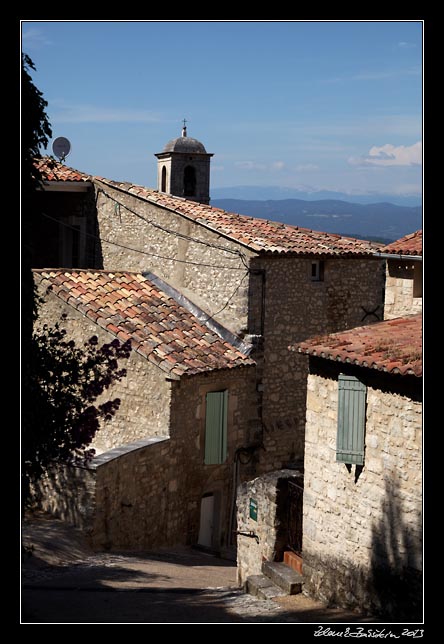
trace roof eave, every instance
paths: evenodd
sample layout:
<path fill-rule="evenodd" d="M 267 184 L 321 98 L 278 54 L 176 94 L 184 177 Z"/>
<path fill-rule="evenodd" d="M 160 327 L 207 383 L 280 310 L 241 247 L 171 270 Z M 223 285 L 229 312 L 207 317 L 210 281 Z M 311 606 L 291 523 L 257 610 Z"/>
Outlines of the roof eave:
<path fill-rule="evenodd" d="M 400 253 L 375 253 L 374 256 L 381 259 L 387 259 L 407 261 L 422 261 L 422 255 L 408 255 Z"/>
<path fill-rule="evenodd" d="M 90 181 L 79 180 L 81 181 L 42 181 L 40 184 L 39 190 L 47 192 L 87 192 L 93 187 L 93 183 Z"/>
<path fill-rule="evenodd" d="M 354 366 L 366 369 L 371 369 L 392 375 L 398 375 L 403 376 L 408 375 L 412 375 L 418 378 L 422 378 L 422 373 L 416 373 L 415 370 L 410 367 L 402 370 L 402 371 L 398 368 L 388 371 L 386 366 L 373 363 L 372 364 L 360 362 L 355 359 L 346 359 L 323 352 L 318 353 L 315 349 L 308 349 L 301 347 L 290 347 L 290 350 L 312 357 L 335 362 Z"/>

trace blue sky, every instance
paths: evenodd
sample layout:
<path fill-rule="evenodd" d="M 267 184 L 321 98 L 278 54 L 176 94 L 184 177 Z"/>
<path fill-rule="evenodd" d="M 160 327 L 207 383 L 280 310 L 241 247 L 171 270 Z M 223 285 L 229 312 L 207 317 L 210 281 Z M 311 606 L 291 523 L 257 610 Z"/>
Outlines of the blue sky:
<path fill-rule="evenodd" d="M 22 47 L 38 67 L 32 78 L 46 99 L 54 138 L 65 135 L 73 145 L 66 164 L 92 174 L 156 187 L 156 160 L 153 153 L 161 151 L 168 140 L 180 135 L 182 118 L 188 119 L 188 134 L 202 141 L 209 152 L 213 152 L 211 187 L 247 185 L 336 190 L 353 194 L 381 193 L 420 196 L 422 180 L 422 25 L 421 21 L 329 22 L 306 22 L 152 21 L 146 22 L 22 21 Z"/>

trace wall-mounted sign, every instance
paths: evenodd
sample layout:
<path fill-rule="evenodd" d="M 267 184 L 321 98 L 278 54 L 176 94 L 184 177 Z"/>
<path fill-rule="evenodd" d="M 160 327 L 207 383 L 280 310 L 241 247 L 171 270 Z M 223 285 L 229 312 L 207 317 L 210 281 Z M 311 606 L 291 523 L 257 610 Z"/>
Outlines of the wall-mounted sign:
<path fill-rule="evenodd" d="M 257 517 L 258 505 L 256 500 L 251 498 L 250 497 L 249 508 L 249 517 L 255 521 L 257 521 Z"/>

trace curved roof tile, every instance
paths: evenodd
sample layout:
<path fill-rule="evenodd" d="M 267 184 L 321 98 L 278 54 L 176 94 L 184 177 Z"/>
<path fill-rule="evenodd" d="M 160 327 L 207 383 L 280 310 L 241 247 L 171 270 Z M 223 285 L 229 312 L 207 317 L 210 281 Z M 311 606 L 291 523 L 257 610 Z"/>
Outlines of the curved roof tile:
<path fill-rule="evenodd" d="M 422 313 L 410 316 L 393 319 L 332 334 L 312 338 L 289 347 L 290 350 L 330 360 L 357 365 L 391 373 L 398 373 L 402 375 L 414 375 L 418 377 L 422 376 Z"/>
<path fill-rule="evenodd" d="M 422 256 L 422 229 L 420 229 L 397 240 L 386 246 L 382 249 L 382 253 L 386 253 L 415 256 Z"/>
<path fill-rule="evenodd" d="M 35 167 L 39 170 L 44 181 L 62 181 L 71 182 L 69 181 L 80 182 L 91 181 L 92 177 L 91 176 L 77 170 L 69 167 L 49 157 L 43 157 L 39 159 L 35 159 L 34 163 Z"/>
<path fill-rule="evenodd" d="M 96 177 L 101 184 L 120 191 L 137 196 L 138 198 L 171 210 L 229 238 L 242 244 L 254 252 L 263 252 L 275 254 L 291 254 L 329 256 L 371 256 L 380 249 L 379 245 L 371 242 L 289 225 L 279 222 L 261 219 L 229 212 L 204 204 L 198 203 L 125 182 L 118 182 Z"/>
<path fill-rule="evenodd" d="M 142 275 L 137 273 L 72 269 L 64 270 L 34 269 L 35 281 L 45 287 L 50 288 L 51 292 L 113 335 L 123 340 L 130 339 L 133 349 L 166 372 L 177 377 L 215 370 L 254 365 L 254 361 L 228 342 L 224 340 L 179 303 Z"/>

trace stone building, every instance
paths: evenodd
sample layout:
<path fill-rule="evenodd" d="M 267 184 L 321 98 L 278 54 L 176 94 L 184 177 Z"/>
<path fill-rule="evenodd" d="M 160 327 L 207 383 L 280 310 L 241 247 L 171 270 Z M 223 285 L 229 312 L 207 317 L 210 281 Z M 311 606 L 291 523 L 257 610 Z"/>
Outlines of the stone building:
<path fill-rule="evenodd" d="M 258 473 L 281 467 L 289 461 L 302 459 L 305 409 L 306 363 L 296 355 L 288 357 L 288 342 L 296 342 L 315 334 L 334 331 L 376 321 L 382 316 L 383 286 L 382 262 L 373 256 L 374 246 L 370 243 L 230 213 L 202 204 L 169 196 L 138 186 L 97 179 L 97 214 L 104 268 L 141 271 L 149 269 L 196 303 L 214 319 L 254 345 L 253 355 L 257 363 L 257 388 L 261 398 L 257 440 L 263 442 L 266 451 L 256 455 Z"/>
<path fill-rule="evenodd" d="M 231 333 L 231 337 L 252 347 L 250 355 L 256 366 L 250 370 L 254 383 L 246 408 L 255 407 L 247 419 L 248 435 L 241 440 L 239 446 L 256 446 L 241 459 L 247 462 L 243 472 L 234 472 L 234 479 L 247 480 L 283 468 L 301 468 L 303 464 L 308 361 L 287 347 L 312 336 L 376 322 L 383 316 L 383 262 L 374 253 L 380 249 L 373 243 L 227 212 L 203 203 L 128 183 L 84 175 L 61 164 L 42 159 L 38 163 L 44 174 L 46 184 L 66 182 L 74 174 L 93 188 L 79 226 L 85 232 L 78 256 L 78 266 L 94 270 L 157 275 L 163 289 L 176 293 L 179 300 L 192 302 L 200 317 L 217 330 L 221 326 Z M 152 404 L 156 410 L 158 392 L 155 383 L 148 379 L 144 390 L 147 415 Z M 64 211 L 55 211 L 51 221 L 60 236 L 73 227 L 65 221 Z M 108 442 L 102 449 L 118 448 L 133 439 L 107 430 Z M 48 252 L 43 263 L 37 262 L 35 267 L 58 265 L 60 256 Z M 138 424 L 131 404 L 127 409 L 127 429 Z M 235 448 L 230 467 L 241 470 L 243 466 Z M 142 441 L 146 437 L 142 430 L 133 438 Z M 160 429 L 155 436 L 165 436 Z M 46 199 L 54 194 L 47 190 Z M 138 409 L 144 408 L 139 400 Z"/>
<path fill-rule="evenodd" d="M 210 160 L 213 154 L 207 153 L 203 144 L 196 139 L 187 136 L 187 130 L 184 119 L 184 125 L 181 136 L 170 141 L 166 144 L 163 151 L 155 155 L 158 160 L 158 171 L 157 188 L 159 192 L 186 198 L 186 199 L 206 204 L 210 203 Z"/>
<path fill-rule="evenodd" d="M 114 271 L 64 270 L 35 270 L 35 281 L 44 300 L 40 312 L 41 323 L 54 324 L 64 316 L 63 325 L 69 337 L 80 343 L 96 335 L 101 343 L 117 338 L 131 341 L 132 351 L 126 365 L 127 375 L 102 395 L 108 399 L 118 397 L 122 401 L 118 412 L 97 434 L 91 446 L 97 453 L 91 462 L 83 466 L 61 465 L 42 481 L 39 490 L 44 508 L 87 531 L 93 545 L 98 548 L 123 547 L 147 548 L 178 543 L 198 544 L 219 551 L 230 550 L 232 540 L 235 483 L 251 476 L 249 468 L 237 461 L 239 452 L 248 457 L 257 447 L 252 438 L 257 421 L 255 363 L 248 355 L 250 347 L 221 326 L 210 321 L 202 311 L 154 275 Z"/>
<path fill-rule="evenodd" d="M 89 268 L 141 272 L 150 271 L 195 303 L 210 317 L 253 345 L 252 355 L 257 363 L 258 420 L 255 440 L 266 448 L 254 456 L 257 475 L 303 460 L 307 364 L 300 355 L 288 355 L 288 345 L 314 335 L 379 321 L 383 312 L 383 262 L 373 254 L 379 249 L 373 243 L 240 215 L 136 185 L 93 177 L 95 209 L 89 213 L 97 234 L 87 236 L 87 255 L 96 261 Z M 60 176 L 65 170 L 61 164 L 56 164 L 51 176 Z"/>
<path fill-rule="evenodd" d="M 397 621 L 420 621 L 422 604 L 422 324 L 420 313 L 305 341 L 293 346 L 293 351 L 308 355 L 309 367 L 304 467 L 303 523 L 302 555 L 305 592 L 332 604 L 353 607 L 390 616 Z"/>
<path fill-rule="evenodd" d="M 384 318 L 390 319 L 422 311 L 423 280 L 422 261 L 422 230 L 418 230 L 384 247 L 379 256 L 386 259 L 386 274 Z"/>

